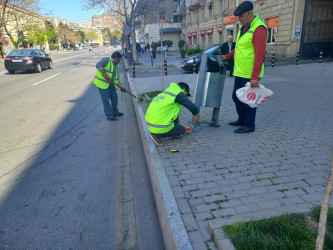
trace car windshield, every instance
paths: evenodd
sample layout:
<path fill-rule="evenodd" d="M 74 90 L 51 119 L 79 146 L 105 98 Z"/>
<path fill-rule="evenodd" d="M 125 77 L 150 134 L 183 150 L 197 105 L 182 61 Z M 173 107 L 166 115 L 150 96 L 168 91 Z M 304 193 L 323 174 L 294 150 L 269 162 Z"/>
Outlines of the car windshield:
<path fill-rule="evenodd" d="M 32 56 L 33 54 L 33 50 L 13 50 L 15 51 L 11 51 L 8 55 L 9 56 Z"/>
<path fill-rule="evenodd" d="M 203 52 L 205 54 L 212 54 L 218 47 L 219 49 L 219 46 L 215 46 Z"/>

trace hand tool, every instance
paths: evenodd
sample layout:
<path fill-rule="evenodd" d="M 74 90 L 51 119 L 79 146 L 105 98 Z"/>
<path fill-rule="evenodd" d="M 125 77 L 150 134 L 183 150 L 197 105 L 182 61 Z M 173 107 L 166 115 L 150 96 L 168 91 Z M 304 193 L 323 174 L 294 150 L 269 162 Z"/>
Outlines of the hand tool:
<path fill-rule="evenodd" d="M 135 95 L 130 92 L 125 89 L 127 88 L 122 89 L 124 90 L 120 90 L 129 94 L 135 98 L 140 100 L 141 99 L 135 96 Z M 116 86 L 118 87 L 118 84 L 115 83 L 110 81 L 110 83 L 111 83 Z"/>
<path fill-rule="evenodd" d="M 185 152 L 188 150 L 180 150 L 174 149 L 170 149 L 171 154 L 172 153 L 179 152 Z"/>

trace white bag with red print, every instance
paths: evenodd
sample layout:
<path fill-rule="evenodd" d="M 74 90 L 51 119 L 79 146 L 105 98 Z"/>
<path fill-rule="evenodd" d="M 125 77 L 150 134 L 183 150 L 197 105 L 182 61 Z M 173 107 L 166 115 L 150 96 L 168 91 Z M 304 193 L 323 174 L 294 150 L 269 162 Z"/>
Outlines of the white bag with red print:
<path fill-rule="evenodd" d="M 259 84 L 259 88 L 255 87 L 256 88 L 252 88 L 249 81 L 245 86 L 237 90 L 236 93 L 237 96 L 240 101 L 248 105 L 253 108 L 257 107 L 270 97 L 273 93 L 272 91 L 266 88 L 261 84 Z"/>

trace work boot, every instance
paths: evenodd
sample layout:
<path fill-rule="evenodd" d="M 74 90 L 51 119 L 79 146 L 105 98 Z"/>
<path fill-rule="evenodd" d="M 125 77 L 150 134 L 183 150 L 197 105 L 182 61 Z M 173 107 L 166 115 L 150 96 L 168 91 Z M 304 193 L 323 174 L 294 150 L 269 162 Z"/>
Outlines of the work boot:
<path fill-rule="evenodd" d="M 163 144 L 163 142 L 159 139 L 157 135 L 153 133 L 150 133 L 150 136 L 154 142 L 157 146 L 162 146 Z"/>

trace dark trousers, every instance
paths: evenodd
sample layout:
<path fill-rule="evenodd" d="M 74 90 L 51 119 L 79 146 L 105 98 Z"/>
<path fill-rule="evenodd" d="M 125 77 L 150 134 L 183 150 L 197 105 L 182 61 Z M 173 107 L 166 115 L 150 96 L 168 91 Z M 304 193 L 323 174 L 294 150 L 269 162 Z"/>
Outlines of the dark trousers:
<path fill-rule="evenodd" d="M 231 76 L 233 76 L 234 62 L 234 60 L 229 60 L 228 63 L 229 61 L 230 75 Z"/>
<path fill-rule="evenodd" d="M 119 113 L 118 110 L 117 106 L 118 102 L 118 99 L 115 86 L 112 84 L 111 83 L 107 89 L 104 89 L 98 88 L 100 93 L 104 110 L 105 114 L 107 117 L 108 118 L 112 118 L 115 114 Z M 111 105 L 110 103 L 111 100 Z"/>
<path fill-rule="evenodd" d="M 235 104 L 237 113 L 238 113 L 238 122 L 243 123 L 246 128 L 253 130 L 255 129 L 255 120 L 256 112 L 257 108 L 252 108 L 246 104 L 240 101 L 239 100 L 236 95 L 236 90 L 245 86 L 247 82 L 250 82 L 250 79 L 243 78 L 239 77 L 235 77 L 233 93 L 232 94 L 232 98 Z"/>
<path fill-rule="evenodd" d="M 175 122 L 174 125 L 174 126 L 171 130 L 166 133 L 162 134 L 158 134 L 159 137 L 175 137 L 180 136 L 184 134 L 185 134 L 185 128 L 181 125 L 180 124 Z"/>
<path fill-rule="evenodd" d="M 152 50 L 153 58 L 154 59 L 156 59 L 156 50 Z"/>

